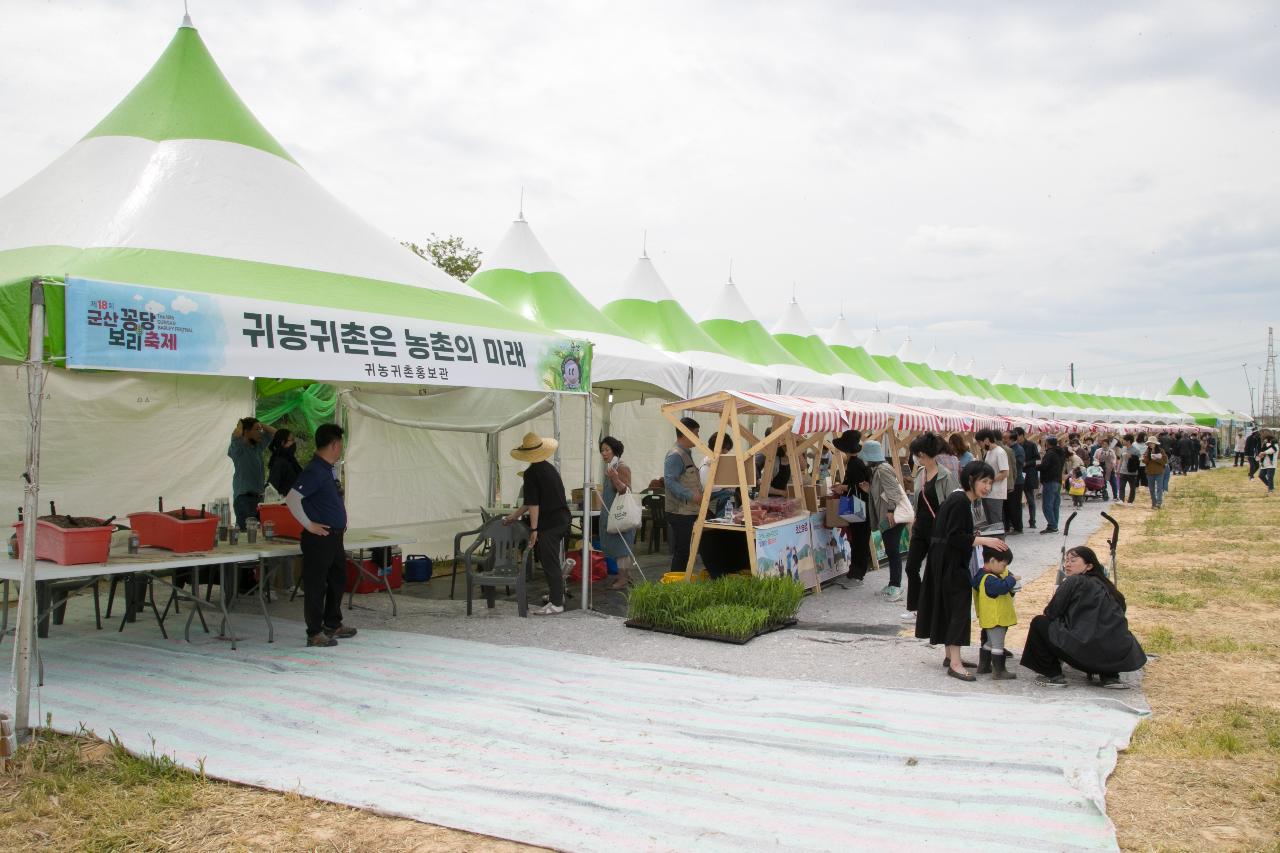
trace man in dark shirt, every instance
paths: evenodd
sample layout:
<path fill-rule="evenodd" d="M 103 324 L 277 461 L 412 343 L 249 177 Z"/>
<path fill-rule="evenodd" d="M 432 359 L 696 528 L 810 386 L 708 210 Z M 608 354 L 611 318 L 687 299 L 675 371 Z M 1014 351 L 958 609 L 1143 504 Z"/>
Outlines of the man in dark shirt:
<path fill-rule="evenodd" d="M 303 566 L 304 610 L 309 647 L 336 647 L 338 638 L 345 639 L 356 636 L 357 628 L 343 626 L 340 607 L 346 579 L 346 563 L 343 534 L 347 526 L 347 517 L 335 466 L 343 451 L 343 429 L 336 424 L 321 424 L 315 434 L 315 455 L 299 475 L 286 498 L 287 507 L 302 526 L 301 545 Z"/>
<path fill-rule="evenodd" d="M 1247 436 L 1245 443 L 1245 454 L 1249 467 L 1248 480 L 1254 479 L 1260 467 L 1257 456 L 1261 448 L 1261 435 L 1256 429 Z"/>
<path fill-rule="evenodd" d="M 1034 442 L 1027 440 L 1025 429 L 1017 426 L 1014 431 L 1018 446 L 1022 449 L 1024 457 L 1024 477 L 1023 492 L 1027 507 L 1029 528 L 1036 529 L 1036 491 L 1039 487 L 1040 483 L 1039 465 L 1041 456 L 1039 448 Z"/>
<path fill-rule="evenodd" d="M 1012 457 L 1008 491 L 1004 509 L 1004 521 L 1006 533 L 1019 534 L 1023 533 L 1022 509 L 1023 489 L 1025 482 L 1025 453 L 1014 431 L 1005 432 L 1003 447 Z"/>
<path fill-rule="evenodd" d="M 1046 439 L 1046 448 L 1040 460 L 1040 485 L 1042 492 L 1042 508 L 1046 527 L 1041 531 L 1041 535 L 1057 533 L 1061 503 L 1061 492 L 1063 469 L 1065 458 L 1059 447 L 1057 438 L 1049 435 Z"/>
<path fill-rule="evenodd" d="M 276 429 L 261 422 L 256 417 L 247 417 L 238 421 L 231 438 L 227 453 L 233 464 L 233 475 L 232 488 L 235 523 L 240 530 L 246 530 L 248 518 L 259 518 L 258 506 L 261 502 L 266 481 L 266 473 L 263 460 L 263 438 L 274 436 Z"/>
<path fill-rule="evenodd" d="M 536 432 L 529 432 L 524 438 L 520 447 L 511 450 L 510 455 L 516 460 L 530 463 L 524 474 L 523 505 L 503 518 L 504 523 L 510 524 L 527 514 L 532 533 L 528 547 L 533 548 L 546 577 L 549 589 L 549 602 L 543 607 L 532 612 L 536 615 L 554 615 L 564 612 L 564 578 L 561 560 L 561 545 L 569 530 L 571 518 L 560 473 L 548 460 L 554 455 L 558 442 L 553 439 L 540 437 Z"/>

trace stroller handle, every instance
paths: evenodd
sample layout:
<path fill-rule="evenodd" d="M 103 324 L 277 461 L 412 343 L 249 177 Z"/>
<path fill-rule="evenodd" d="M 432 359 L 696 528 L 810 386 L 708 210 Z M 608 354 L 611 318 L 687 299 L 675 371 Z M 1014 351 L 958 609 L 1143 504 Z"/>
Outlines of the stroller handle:
<path fill-rule="evenodd" d="M 1113 532 L 1112 536 L 1109 540 L 1109 544 L 1113 554 L 1118 545 L 1120 532 L 1120 525 L 1109 513 L 1103 512 L 1099 514 L 1113 526 Z"/>
<path fill-rule="evenodd" d="M 1068 518 L 1064 526 L 1063 533 L 1064 538 L 1069 535 L 1069 530 L 1072 522 L 1079 513 L 1073 511 Z"/>

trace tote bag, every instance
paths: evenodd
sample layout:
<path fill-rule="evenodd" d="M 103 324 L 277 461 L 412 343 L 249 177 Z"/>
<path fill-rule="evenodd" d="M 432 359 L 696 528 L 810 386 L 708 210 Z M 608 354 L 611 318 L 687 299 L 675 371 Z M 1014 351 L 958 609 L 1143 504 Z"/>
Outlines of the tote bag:
<path fill-rule="evenodd" d="M 616 496 L 610 509 L 606 527 L 606 532 L 614 534 L 623 534 L 639 527 L 642 519 L 642 506 L 639 497 L 629 490 Z"/>

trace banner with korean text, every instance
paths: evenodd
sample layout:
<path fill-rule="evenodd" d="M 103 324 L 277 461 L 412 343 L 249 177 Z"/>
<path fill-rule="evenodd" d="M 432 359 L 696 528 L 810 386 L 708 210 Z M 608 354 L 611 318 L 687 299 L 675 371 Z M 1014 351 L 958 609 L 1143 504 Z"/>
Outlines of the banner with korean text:
<path fill-rule="evenodd" d="M 65 317 L 68 367 L 74 368 L 305 379 L 329 382 L 378 382 L 584 393 L 590 388 L 591 345 L 584 341 L 403 317 L 67 277 Z"/>

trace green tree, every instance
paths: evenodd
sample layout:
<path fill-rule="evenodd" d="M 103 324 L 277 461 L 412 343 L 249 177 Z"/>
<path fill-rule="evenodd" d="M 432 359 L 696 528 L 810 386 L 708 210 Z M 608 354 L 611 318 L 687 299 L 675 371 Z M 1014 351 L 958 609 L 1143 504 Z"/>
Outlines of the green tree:
<path fill-rule="evenodd" d="M 439 238 L 433 231 L 424 247 L 412 242 L 402 242 L 404 246 L 450 275 L 464 282 L 472 276 L 480 265 L 481 251 L 466 244 L 461 237 L 453 236 Z"/>

